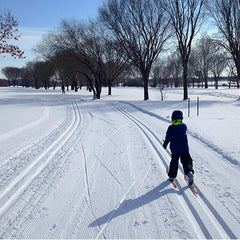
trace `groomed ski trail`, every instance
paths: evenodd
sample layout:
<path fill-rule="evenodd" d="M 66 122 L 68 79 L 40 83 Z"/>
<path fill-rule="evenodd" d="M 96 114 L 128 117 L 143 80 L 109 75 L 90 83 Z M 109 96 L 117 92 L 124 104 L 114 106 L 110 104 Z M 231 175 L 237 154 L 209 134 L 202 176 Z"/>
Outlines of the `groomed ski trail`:
<path fill-rule="evenodd" d="M 31 194 L 34 194 L 35 187 L 39 188 L 39 185 L 34 186 L 35 179 L 39 178 L 38 176 L 42 174 L 46 170 L 52 172 L 51 168 L 48 170 L 48 165 L 52 164 L 53 161 L 67 142 L 68 142 L 76 131 L 80 128 L 81 122 L 81 116 L 78 107 L 76 103 L 72 103 L 72 113 L 73 118 L 71 123 L 65 131 L 56 139 L 39 155 L 34 159 L 31 164 L 26 167 L 24 171 L 23 171 L 4 188 L 0 195 L 0 219 L 4 220 L 7 218 L 8 212 L 12 211 L 12 207 L 16 205 L 17 209 L 17 213 L 21 211 L 18 207 L 18 202 L 22 202 L 19 200 L 23 197 L 23 202 L 26 201 L 26 202 L 21 208 L 23 209 L 28 204 L 28 200 L 24 200 L 26 197 L 30 198 Z M 0 230 L 4 237 L 5 229 L 9 228 L 9 222 L 5 221 L 5 224 L 1 224 Z M 41 198 L 45 193 L 44 189 L 37 194 L 41 194 L 37 198 Z M 15 220 L 13 215 L 11 221 L 18 222 L 18 213 Z M 30 196 L 22 196 L 30 189 L 32 193 L 27 193 Z M 27 211 L 31 211 L 27 214 L 34 210 L 34 205 Z M 16 229 L 12 231 L 10 236 L 14 237 L 14 233 Z M 63 162 L 58 164 L 64 164 L 64 160 Z M 59 166 L 59 170 L 63 167 Z M 19 221 L 18 225 L 22 224 Z M 59 171 L 56 168 L 55 171 Z M 54 175 L 50 176 L 54 178 Z M 31 188 L 30 186 L 33 184 Z"/>
<path fill-rule="evenodd" d="M 199 191 L 199 196 L 195 196 L 191 195 L 192 193 L 189 194 L 190 190 L 186 184 L 184 178 L 183 169 L 181 168 L 177 183 L 179 190 L 179 194 L 176 195 L 180 203 L 184 208 L 192 226 L 199 238 L 237 238 L 240 233 L 239 224 L 234 217 L 223 208 L 219 202 L 209 191 L 205 191 L 204 186 L 198 183 L 196 185 Z M 166 151 L 162 148 L 162 144 L 159 138 L 162 139 L 161 136 L 156 136 L 149 127 L 144 124 L 131 114 L 124 110 L 122 106 L 114 104 L 115 107 L 138 127 L 155 153 L 156 155 L 156 159 L 161 167 L 163 174 L 168 166 L 170 159 L 170 153 L 164 152 Z M 209 198 L 214 199 L 214 205 L 208 200 Z"/>

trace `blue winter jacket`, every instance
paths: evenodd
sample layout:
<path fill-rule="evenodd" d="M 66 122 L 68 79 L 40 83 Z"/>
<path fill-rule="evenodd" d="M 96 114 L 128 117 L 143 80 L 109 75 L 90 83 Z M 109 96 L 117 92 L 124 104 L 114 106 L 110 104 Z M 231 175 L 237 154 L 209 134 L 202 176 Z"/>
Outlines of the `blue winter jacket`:
<path fill-rule="evenodd" d="M 179 125 L 171 125 L 169 126 L 167 131 L 166 136 L 164 143 L 164 144 L 166 148 L 169 142 L 170 142 L 170 148 L 172 153 L 174 154 L 189 153 L 189 149 L 187 137 L 186 131 L 187 133 L 187 126 L 183 123 Z"/>

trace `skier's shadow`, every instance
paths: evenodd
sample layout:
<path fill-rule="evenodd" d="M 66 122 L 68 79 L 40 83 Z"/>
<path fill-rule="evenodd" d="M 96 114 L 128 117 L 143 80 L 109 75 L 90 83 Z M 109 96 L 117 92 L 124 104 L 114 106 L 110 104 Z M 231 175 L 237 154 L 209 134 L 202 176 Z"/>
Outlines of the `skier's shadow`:
<path fill-rule="evenodd" d="M 112 211 L 97 219 L 91 223 L 90 222 L 89 227 L 96 227 L 111 221 L 112 219 L 124 214 L 125 214 L 138 208 L 150 203 L 151 202 L 156 200 L 167 194 L 174 193 L 181 194 L 181 192 L 176 190 L 172 188 L 169 188 L 164 190 L 164 188 L 170 184 L 169 180 L 166 180 L 156 187 L 150 191 L 143 195 L 134 199 L 129 199 L 124 201 L 120 204 L 118 208 L 113 209 Z"/>

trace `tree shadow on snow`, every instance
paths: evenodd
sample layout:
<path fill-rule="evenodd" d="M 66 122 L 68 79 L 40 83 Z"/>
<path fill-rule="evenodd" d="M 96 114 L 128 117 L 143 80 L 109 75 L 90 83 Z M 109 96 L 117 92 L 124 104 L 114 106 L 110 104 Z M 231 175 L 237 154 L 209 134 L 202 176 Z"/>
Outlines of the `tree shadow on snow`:
<path fill-rule="evenodd" d="M 176 194 L 181 194 L 181 192 L 185 190 L 183 188 L 182 191 L 177 191 L 173 188 L 169 188 L 164 190 L 164 188 L 170 184 L 169 180 L 166 180 L 156 187 L 150 191 L 143 195 L 134 199 L 129 199 L 122 202 L 119 206 L 119 207 L 114 209 L 108 213 L 89 224 L 89 227 L 94 227 L 99 226 L 111 221 L 112 219 L 125 214 L 134 210 L 150 203 L 167 194 L 171 194 L 172 193 Z"/>

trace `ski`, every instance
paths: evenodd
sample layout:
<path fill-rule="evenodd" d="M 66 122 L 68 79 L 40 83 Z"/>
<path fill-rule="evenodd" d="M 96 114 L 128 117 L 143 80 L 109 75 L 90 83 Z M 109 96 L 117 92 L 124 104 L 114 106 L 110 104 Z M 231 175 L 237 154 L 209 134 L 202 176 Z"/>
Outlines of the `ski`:
<path fill-rule="evenodd" d="M 199 195 L 199 193 L 195 186 L 194 187 L 194 184 L 190 186 L 189 184 L 189 187 L 191 190 L 195 195 Z"/>
<path fill-rule="evenodd" d="M 175 180 L 171 181 L 172 180 L 168 179 L 173 187 L 176 189 L 177 188 L 177 184 L 176 184 Z M 168 169 L 166 169 L 166 173 L 168 176 Z"/>
<path fill-rule="evenodd" d="M 189 185 L 188 180 L 184 175 L 184 180 L 185 180 L 187 184 L 190 189 L 195 195 L 199 195 L 199 193 L 197 189 L 196 188 L 194 183 L 191 185 Z"/>
<path fill-rule="evenodd" d="M 177 185 L 175 181 L 171 181 L 169 180 L 172 186 L 176 189 L 177 187 Z"/>

